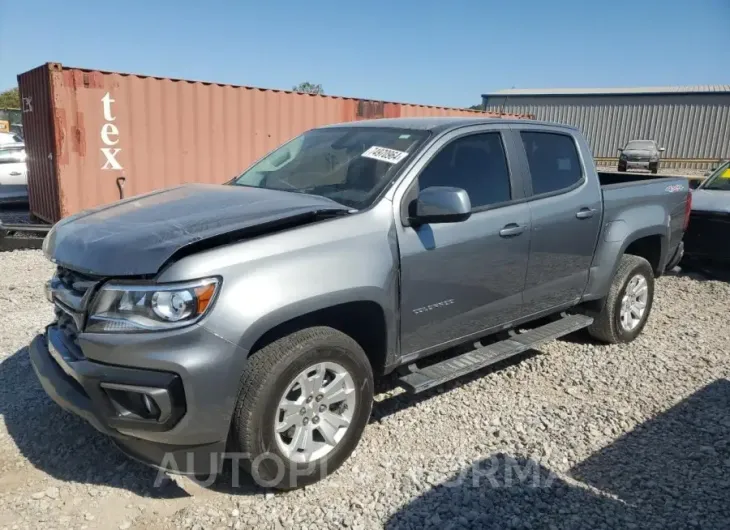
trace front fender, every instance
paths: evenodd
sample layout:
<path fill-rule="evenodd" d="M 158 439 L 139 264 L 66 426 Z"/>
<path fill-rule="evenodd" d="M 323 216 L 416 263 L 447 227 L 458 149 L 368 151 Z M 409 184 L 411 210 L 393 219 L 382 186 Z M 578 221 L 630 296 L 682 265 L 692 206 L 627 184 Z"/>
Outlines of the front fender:
<path fill-rule="evenodd" d="M 388 347 L 396 340 L 398 292 L 398 258 L 397 243 L 393 235 L 393 218 L 389 202 L 362 213 L 338 218 L 239 242 L 191 255 L 171 265 L 159 281 L 179 281 L 183 279 L 217 276 L 222 278 L 220 291 L 210 312 L 201 323 L 209 331 L 248 352 L 265 333 L 280 324 L 322 309 L 345 303 L 366 301 L 375 303 L 381 308 L 387 321 Z"/>
<path fill-rule="evenodd" d="M 349 302 L 369 301 L 377 304 L 382 308 L 388 322 L 396 322 L 398 268 L 390 249 L 387 237 L 381 235 L 376 238 L 364 237 L 333 242 L 332 247 L 327 243 L 261 259 L 248 265 L 236 274 L 224 274 L 220 295 L 211 313 L 204 323 L 209 330 L 248 351 L 265 332 L 282 323 L 318 310 Z"/>
<path fill-rule="evenodd" d="M 238 342 L 239 347 L 250 352 L 256 343 L 260 339 L 269 331 L 291 320 L 311 314 L 318 311 L 354 302 L 371 302 L 377 304 L 383 312 L 385 318 L 389 351 L 393 351 L 390 343 L 395 341 L 396 331 L 393 325 L 396 321 L 394 312 L 394 308 L 390 302 L 390 294 L 384 290 L 372 287 L 359 287 L 340 291 L 323 293 L 309 298 L 297 300 L 262 314 L 254 321 L 248 325 Z"/>

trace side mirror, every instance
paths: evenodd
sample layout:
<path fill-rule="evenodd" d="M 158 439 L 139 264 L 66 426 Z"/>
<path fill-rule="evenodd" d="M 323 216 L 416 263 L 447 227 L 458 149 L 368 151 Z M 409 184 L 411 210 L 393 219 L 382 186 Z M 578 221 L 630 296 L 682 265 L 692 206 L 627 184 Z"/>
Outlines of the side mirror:
<path fill-rule="evenodd" d="M 619 151 L 617 152 L 623 152 L 624 149 L 620 147 L 616 149 Z"/>
<path fill-rule="evenodd" d="M 665 150 L 665 148 L 664 147 L 660 147 L 659 150 L 660 152 L 664 152 Z"/>
<path fill-rule="evenodd" d="M 413 225 L 418 225 L 432 223 L 447 223 L 464 221 L 471 216 L 471 203 L 467 192 L 460 188 L 440 186 L 435 186 L 423 189 L 415 200 L 411 202 L 409 210 L 409 219 Z"/>

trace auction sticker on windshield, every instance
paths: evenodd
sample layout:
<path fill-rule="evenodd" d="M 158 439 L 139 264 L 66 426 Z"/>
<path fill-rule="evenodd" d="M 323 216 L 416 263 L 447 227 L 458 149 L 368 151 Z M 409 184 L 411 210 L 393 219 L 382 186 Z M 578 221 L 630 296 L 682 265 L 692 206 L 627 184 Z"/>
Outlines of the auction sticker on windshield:
<path fill-rule="evenodd" d="M 363 152 L 361 156 L 393 164 L 397 164 L 409 154 L 406 152 L 378 146 L 373 146 Z"/>

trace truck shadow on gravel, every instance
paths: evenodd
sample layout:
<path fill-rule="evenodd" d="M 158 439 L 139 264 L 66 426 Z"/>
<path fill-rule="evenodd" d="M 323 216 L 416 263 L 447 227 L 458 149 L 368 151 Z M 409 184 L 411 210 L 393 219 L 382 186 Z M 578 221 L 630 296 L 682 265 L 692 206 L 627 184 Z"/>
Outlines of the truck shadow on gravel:
<path fill-rule="evenodd" d="M 122 454 L 107 437 L 76 416 L 64 411 L 46 395 L 37 379 L 30 363 L 27 348 L 23 348 L 0 363 L 0 412 L 9 433 L 21 453 L 33 466 L 55 478 L 64 481 L 109 486 L 128 490 L 140 496 L 160 498 L 175 498 L 189 495 L 172 481 L 166 481 L 162 487 L 155 487 L 157 471 L 134 461 Z"/>
<path fill-rule="evenodd" d="M 728 528 L 730 518 L 730 380 L 719 379 L 667 411 L 644 423 L 572 468 L 568 474 L 560 476 L 535 460 L 502 454 L 496 454 L 477 462 L 424 493 L 392 516 L 385 526 L 390 529 L 413 528 L 720 528 Z"/>

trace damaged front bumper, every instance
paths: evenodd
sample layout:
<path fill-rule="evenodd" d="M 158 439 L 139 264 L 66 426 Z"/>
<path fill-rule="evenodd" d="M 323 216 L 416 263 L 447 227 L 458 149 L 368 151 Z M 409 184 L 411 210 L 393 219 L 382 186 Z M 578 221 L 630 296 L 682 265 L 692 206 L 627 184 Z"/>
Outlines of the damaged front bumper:
<path fill-rule="evenodd" d="M 51 324 L 44 334 L 36 336 L 29 348 L 31 364 L 45 392 L 62 408 L 84 419 L 99 431 L 113 438 L 120 449 L 133 458 L 157 468 L 184 474 L 214 474 L 220 472 L 232 407 L 226 417 L 214 418 L 216 409 L 205 405 L 215 398 L 207 384 L 216 384 L 216 375 L 210 375 L 193 391 L 185 392 L 195 375 L 195 367 L 180 366 L 177 371 L 171 371 L 108 364 L 91 359 L 68 348 L 59 329 Z M 217 406 L 226 408 L 225 389 L 220 387 Z M 227 357 L 233 347 L 227 343 L 219 344 L 226 352 L 222 355 Z M 206 331 L 198 331 L 210 335 L 207 345 L 221 340 Z M 202 345 L 193 341 L 187 348 L 197 352 Z M 146 353 L 151 355 L 158 349 L 153 345 Z M 205 398 L 199 398 L 201 391 L 209 395 Z M 220 366 L 220 370 L 227 370 L 228 366 Z M 172 344 L 172 354 L 177 353 Z"/>

